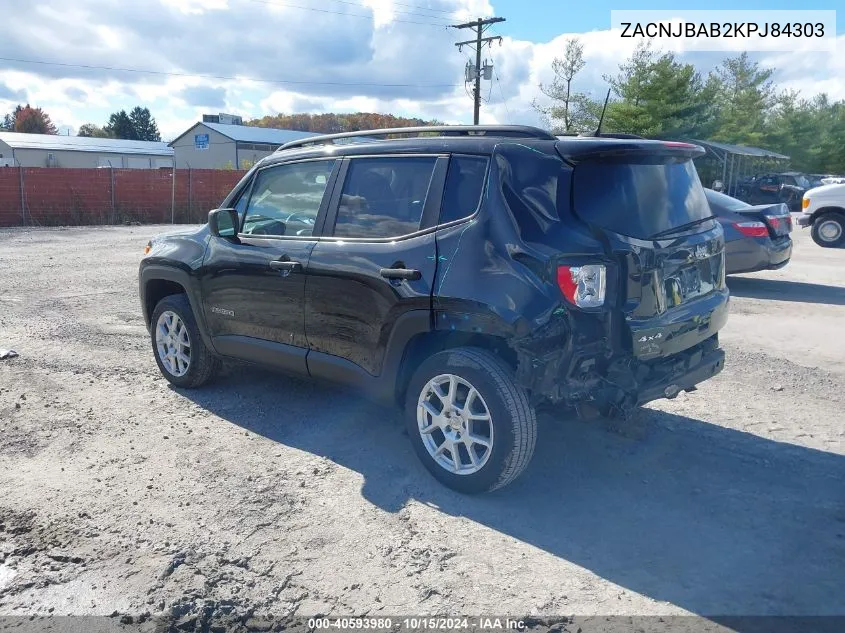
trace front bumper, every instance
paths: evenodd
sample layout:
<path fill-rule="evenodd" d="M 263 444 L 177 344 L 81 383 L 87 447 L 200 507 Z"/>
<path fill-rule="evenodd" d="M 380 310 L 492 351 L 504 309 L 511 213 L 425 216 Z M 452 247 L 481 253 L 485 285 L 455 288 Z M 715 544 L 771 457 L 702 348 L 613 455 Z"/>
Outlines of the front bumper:
<path fill-rule="evenodd" d="M 803 228 L 807 228 L 813 224 L 812 214 L 806 213 L 800 213 L 796 219 L 796 223 Z"/>

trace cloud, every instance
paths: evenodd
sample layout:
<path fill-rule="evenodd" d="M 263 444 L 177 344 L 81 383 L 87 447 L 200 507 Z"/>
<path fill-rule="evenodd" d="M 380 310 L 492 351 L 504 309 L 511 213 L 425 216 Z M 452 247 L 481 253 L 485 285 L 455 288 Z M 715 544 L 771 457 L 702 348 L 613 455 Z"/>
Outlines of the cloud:
<path fill-rule="evenodd" d="M 28 100 L 48 111 L 56 124 L 77 127 L 84 122 L 104 123 L 111 112 L 140 105 L 150 107 L 165 138 L 173 138 L 198 120 L 205 111 L 227 111 L 249 118 L 278 113 L 371 110 L 457 123 L 471 121 L 473 104 L 462 83 L 468 48 L 460 53 L 453 44 L 470 33 L 446 28 L 447 24 L 495 13 L 488 0 L 428 0 L 421 2 L 390 0 L 357 0 L 358 4 L 271 0 L 152 0 L 116 3 L 111 0 L 40 0 L 19 5 L 5 17 L 4 37 L 0 39 L 0 103 Z M 535 42 L 507 37 L 507 22 L 486 34 L 505 34 L 503 45 L 483 49 L 483 56 L 495 65 L 494 81 L 483 83 L 482 121 L 537 124 L 540 119 L 530 104 L 539 96 L 538 84 L 552 80 L 551 60 L 563 54 L 566 38 L 576 35 L 583 41 L 587 65 L 577 78 L 575 88 L 602 99 L 607 88 L 603 76 L 615 73 L 637 43 L 609 29 L 577 34 L 563 33 L 549 41 Z M 799 90 L 809 96 L 824 89 L 832 99 L 845 99 L 845 56 L 807 51 L 789 53 L 763 52 L 751 55 L 762 64 L 775 69 L 774 79 L 779 87 Z M 682 40 L 672 43 L 680 56 L 706 74 L 731 52 L 698 52 L 694 42 Z M 838 48 L 845 51 L 845 36 L 838 36 Z"/>
<path fill-rule="evenodd" d="M 206 106 L 212 108 L 224 108 L 226 104 L 226 98 L 227 92 L 225 88 L 202 85 L 185 87 L 178 96 L 190 106 Z"/>
<path fill-rule="evenodd" d="M 85 90 L 75 87 L 69 87 L 64 90 L 64 94 L 68 97 L 67 98 L 75 102 L 83 103 L 88 99 L 88 94 Z"/>
<path fill-rule="evenodd" d="M 13 89 L 4 82 L 0 81 L 0 101 L 11 101 L 16 102 L 25 101 L 26 97 L 26 91 Z"/>

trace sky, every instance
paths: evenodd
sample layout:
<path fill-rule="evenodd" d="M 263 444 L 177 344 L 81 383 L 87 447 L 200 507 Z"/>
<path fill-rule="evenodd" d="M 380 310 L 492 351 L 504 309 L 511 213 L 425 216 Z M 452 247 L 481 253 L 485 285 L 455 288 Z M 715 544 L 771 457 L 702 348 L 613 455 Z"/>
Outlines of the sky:
<path fill-rule="evenodd" d="M 494 64 L 494 79 L 482 85 L 482 123 L 540 124 L 533 102 L 542 97 L 538 85 L 552 81 L 552 60 L 563 53 L 566 39 L 577 36 L 584 45 L 586 66 L 576 79 L 575 88 L 600 98 L 606 90 L 605 75 L 615 73 L 637 44 L 611 28 L 612 0 L 592 0 L 583 3 L 566 0 L 121 0 L 16 0 L 15 11 L 4 12 L 4 35 L 0 40 L 0 114 L 26 102 L 44 108 L 63 133 L 74 133 L 82 123 L 106 124 L 110 113 L 140 105 L 149 107 L 165 140 L 174 139 L 207 113 L 231 112 L 248 119 L 279 113 L 308 112 L 378 112 L 458 123 L 472 122 L 472 101 L 463 80 L 470 48 L 456 49 L 454 42 L 472 38 L 472 31 L 447 28 L 450 24 L 491 15 L 507 18 L 485 34 L 503 36 L 503 44 L 484 49 L 483 56 Z M 825 91 L 833 99 L 845 99 L 845 19 L 839 17 L 835 53 L 805 50 L 756 52 L 752 55 L 760 64 L 773 69 L 776 85 L 809 96 Z M 668 46 L 705 75 L 735 51 L 703 52 L 694 40 L 676 40 Z M 695 8 L 756 10 L 762 21 L 771 10 L 795 8 L 795 3 L 784 0 L 709 0 Z M 678 4 L 669 0 L 640 0 L 637 9 L 668 9 Z M 835 9 L 841 1 L 807 0 L 802 9 Z"/>

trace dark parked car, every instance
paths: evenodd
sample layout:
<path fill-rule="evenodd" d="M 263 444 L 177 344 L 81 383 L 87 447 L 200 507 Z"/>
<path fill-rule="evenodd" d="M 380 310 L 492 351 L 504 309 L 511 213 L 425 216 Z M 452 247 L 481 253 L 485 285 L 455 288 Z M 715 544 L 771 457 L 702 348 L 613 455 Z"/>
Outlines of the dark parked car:
<path fill-rule="evenodd" d="M 739 183 L 736 198 L 753 205 L 782 203 L 786 204 L 790 211 L 799 212 L 801 208 L 801 202 L 804 192 L 811 187 L 810 182 L 803 174 L 797 172 L 787 172 L 783 173 L 773 173 L 757 175 L 749 179 Z"/>
<path fill-rule="evenodd" d="M 200 231 L 151 239 L 139 272 L 141 305 L 160 372 L 177 387 L 197 387 L 214 376 L 220 357 L 230 357 L 371 392 L 403 407 L 413 447 L 429 471 L 444 484 L 467 493 L 492 490 L 510 483 L 529 463 L 536 441 L 535 405 L 545 403 L 572 408 L 584 415 L 624 413 L 655 398 L 671 398 L 720 372 L 725 361 L 717 336 L 728 315 L 723 229 L 713 218 L 691 159 L 704 154 L 698 146 L 682 143 L 599 137 L 561 139 L 537 128 L 452 126 L 363 132 L 378 142 L 356 143 L 357 133 L 308 138 L 287 145 L 252 168 Z"/>
<path fill-rule="evenodd" d="M 790 235 L 792 228 L 792 219 L 785 204 L 766 204 L 753 206 L 722 193 L 705 188 L 705 193 L 711 209 L 723 228 L 725 237 L 726 267 L 727 274 L 733 274 L 783 268 L 789 261 L 792 251 L 792 241 Z"/>

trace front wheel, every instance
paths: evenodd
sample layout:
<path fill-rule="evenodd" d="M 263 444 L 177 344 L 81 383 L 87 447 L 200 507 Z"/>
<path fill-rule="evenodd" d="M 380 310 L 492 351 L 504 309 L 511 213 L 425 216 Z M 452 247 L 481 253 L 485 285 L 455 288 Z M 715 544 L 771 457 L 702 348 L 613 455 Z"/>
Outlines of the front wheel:
<path fill-rule="evenodd" d="M 167 380 L 176 386 L 186 388 L 198 387 L 207 382 L 216 374 L 219 367 L 219 360 L 204 346 L 192 309 L 185 294 L 165 296 L 156 306 L 151 317 L 152 329 L 152 345 L 156 361 L 161 372 Z"/>
<path fill-rule="evenodd" d="M 838 214 L 827 214 L 817 218 L 813 224 L 811 234 L 813 239 L 819 246 L 826 247 L 839 247 L 845 245 L 845 216 Z"/>
<path fill-rule="evenodd" d="M 406 407 L 406 423 L 415 451 L 429 472 L 444 485 L 464 493 L 477 493 L 495 490 L 509 484 L 527 467 L 535 448 L 537 429 L 536 416 L 524 390 L 515 383 L 512 370 L 497 356 L 485 350 L 476 348 L 456 348 L 435 354 L 423 362 L 412 378 L 407 394 Z"/>

